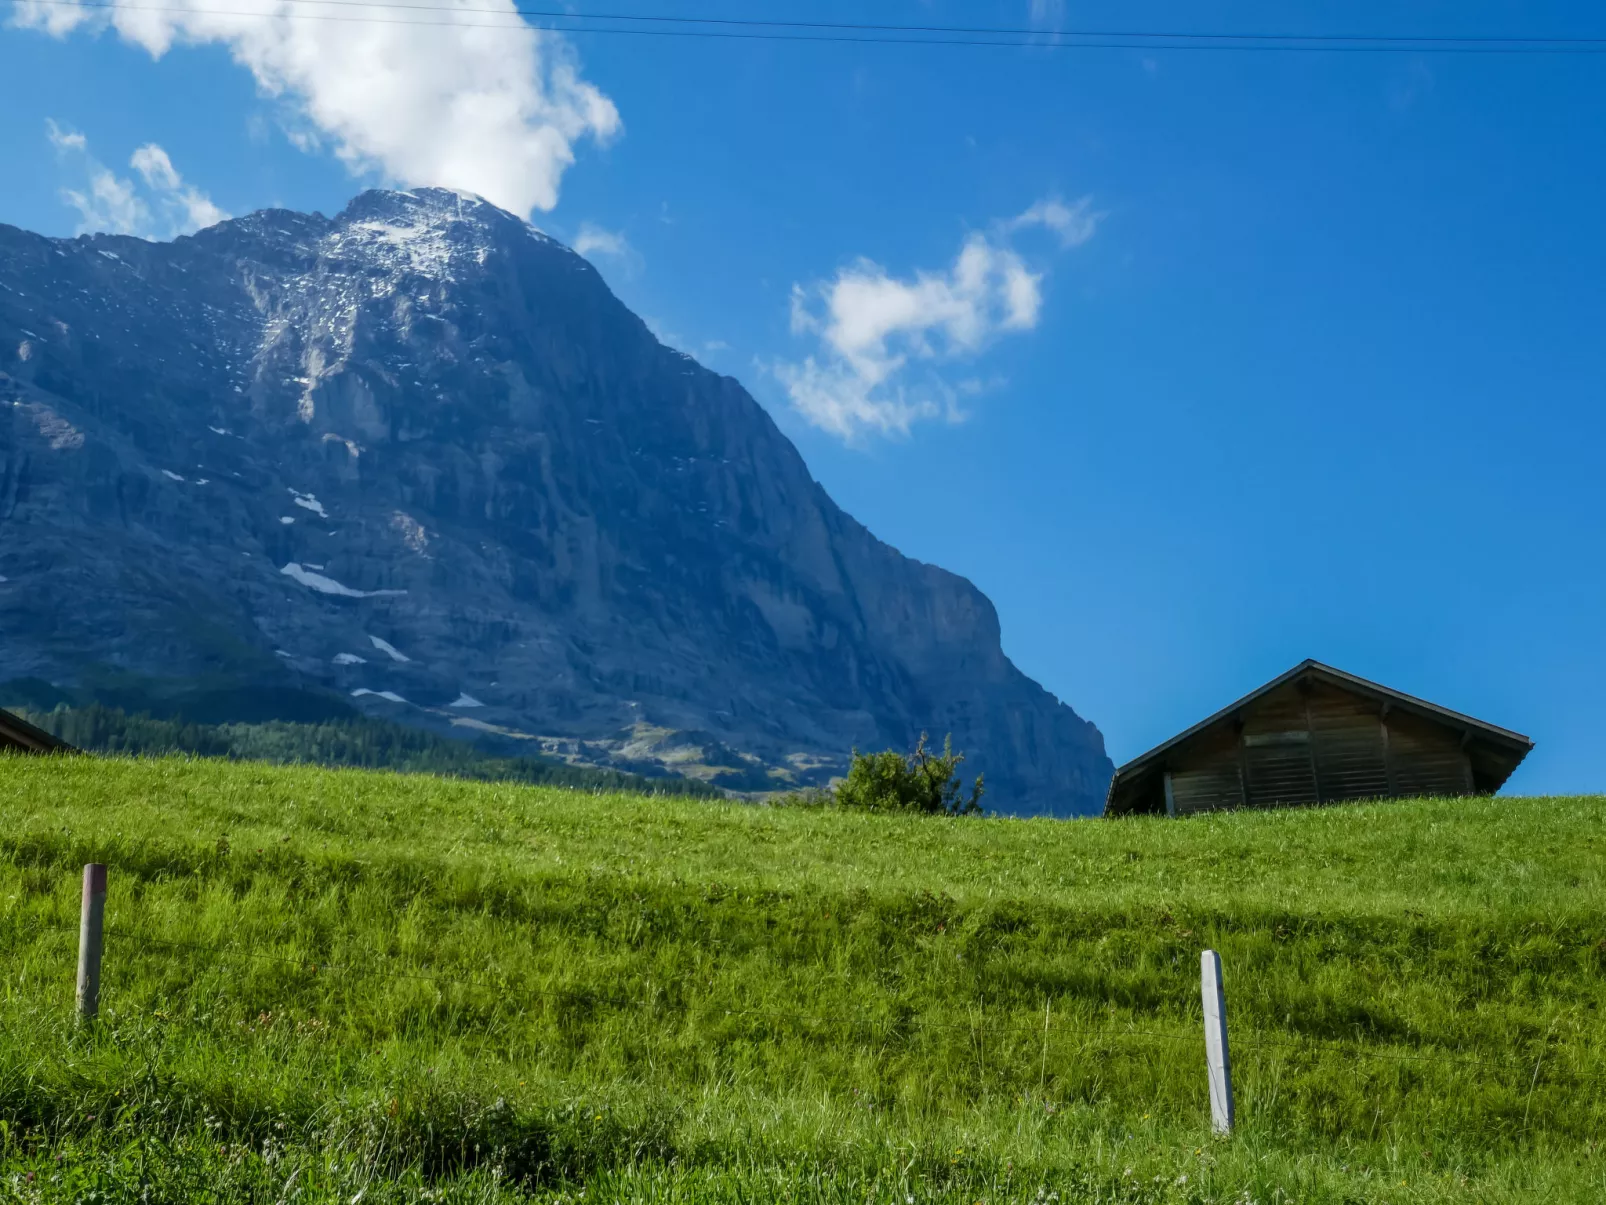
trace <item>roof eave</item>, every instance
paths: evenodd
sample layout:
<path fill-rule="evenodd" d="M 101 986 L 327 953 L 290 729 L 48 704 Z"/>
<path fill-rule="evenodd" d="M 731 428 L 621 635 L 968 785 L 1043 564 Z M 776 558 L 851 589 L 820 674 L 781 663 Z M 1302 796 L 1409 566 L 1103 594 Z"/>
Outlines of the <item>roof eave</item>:
<path fill-rule="evenodd" d="M 1431 718 L 1453 722 L 1522 751 L 1524 757 L 1535 746 L 1531 738 L 1337 669 L 1312 659 L 1306 660 L 1231 703 L 1177 735 L 1115 769 L 1106 799 L 1106 815 L 1118 783 L 1143 769 L 1169 751 L 1227 719 L 1256 700 L 1307 673 L 1314 673 L 1346 687 L 1422 712 Z"/>
<path fill-rule="evenodd" d="M 32 752 L 79 752 L 75 748 L 59 738 L 31 724 L 10 712 L 0 710 L 0 735 L 5 735 Z"/>

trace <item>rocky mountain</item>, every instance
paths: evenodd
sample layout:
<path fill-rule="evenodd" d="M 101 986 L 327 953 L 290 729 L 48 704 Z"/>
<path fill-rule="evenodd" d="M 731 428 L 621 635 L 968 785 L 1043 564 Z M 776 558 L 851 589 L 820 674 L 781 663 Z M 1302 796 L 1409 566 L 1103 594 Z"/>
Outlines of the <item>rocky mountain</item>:
<path fill-rule="evenodd" d="M 835 506 L 769 417 L 738 383 L 659 343 L 582 258 L 513 216 L 465 194 L 420 190 L 363 193 L 335 218 L 269 209 L 165 244 L 103 235 L 58 241 L 0 225 L 0 679 L 138 683 L 209 699 L 339 698 L 394 719 L 501 736 L 570 760 L 690 773 L 745 791 L 821 782 L 843 767 L 850 749 L 909 745 L 920 730 L 952 734 L 1002 810 L 1062 814 L 1096 811 L 1111 771 L 1098 731 L 1027 678 L 1002 654 L 995 608 L 965 579 L 900 555 Z"/>

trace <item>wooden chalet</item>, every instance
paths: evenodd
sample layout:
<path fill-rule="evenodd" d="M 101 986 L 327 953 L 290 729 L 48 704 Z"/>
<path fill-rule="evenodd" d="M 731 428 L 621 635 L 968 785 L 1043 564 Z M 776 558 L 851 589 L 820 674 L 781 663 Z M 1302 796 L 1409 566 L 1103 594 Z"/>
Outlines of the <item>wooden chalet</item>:
<path fill-rule="evenodd" d="M 48 733 L 30 724 L 9 712 L 0 709 L 0 751 L 10 751 L 19 750 L 32 753 L 75 752 L 71 746 Z"/>
<path fill-rule="evenodd" d="M 1500 788 L 1534 745 L 1529 738 L 1360 678 L 1309 659 L 1184 732 L 1120 767 L 1110 782 L 1104 816 L 1150 813 L 1176 816 L 1230 808 L 1308 805 L 1360 799 L 1439 795 L 1492 794 Z"/>

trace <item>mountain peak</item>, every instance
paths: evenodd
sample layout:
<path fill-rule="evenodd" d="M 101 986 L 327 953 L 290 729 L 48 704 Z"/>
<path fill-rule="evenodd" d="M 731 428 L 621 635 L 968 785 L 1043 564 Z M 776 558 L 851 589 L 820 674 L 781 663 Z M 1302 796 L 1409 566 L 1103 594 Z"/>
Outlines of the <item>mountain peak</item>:
<path fill-rule="evenodd" d="M 1004 809 L 1066 813 L 1097 810 L 1110 770 L 1097 731 L 1023 675 L 1002 653 L 992 605 L 966 580 L 900 556 L 835 507 L 765 411 L 738 385 L 663 349 L 582 260 L 510 213 L 450 189 L 364 192 L 332 219 L 267 210 L 168 244 L 141 244 L 136 271 L 123 260 L 0 228 L 0 623 L 0 678 L 35 676 L 72 684 L 131 674 L 151 683 L 224 682 L 245 693 L 303 689 L 420 724 L 495 737 L 507 747 L 634 769 L 670 768 L 745 791 L 817 784 L 843 769 L 851 748 L 911 747 L 921 731 L 951 734 Z"/>
<path fill-rule="evenodd" d="M 342 211 L 337 220 L 367 220 L 379 217 L 405 216 L 417 221 L 448 222 L 466 221 L 482 223 L 501 222 L 524 223 L 514 215 L 495 206 L 475 194 L 447 188 L 428 187 L 406 190 L 372 189 L 358 194 Z"/>

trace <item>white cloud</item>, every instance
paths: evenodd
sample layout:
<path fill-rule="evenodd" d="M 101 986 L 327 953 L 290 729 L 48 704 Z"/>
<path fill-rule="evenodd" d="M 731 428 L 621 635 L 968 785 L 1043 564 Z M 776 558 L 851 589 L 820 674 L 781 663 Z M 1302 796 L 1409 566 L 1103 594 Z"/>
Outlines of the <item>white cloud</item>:
<path fill-rule="evenodd" d="M 137 194 L 131 181 L 117 176 L 89 154 L 86 136 L 78 131 L 65 129 L 52 119 L 46 119 L 47 136 L 62 160 L 81 169 L 86 177 L 83 187 L 63 187 L 60 198 L 79 213 L 78 233 L 95 231 L 146 236 L 152 234 L 152 218 L 149 208 Z"/>
<path fill-rule="evenodd" d="M 978 392 L 963 382 L 958 389 L 946 385 L 936 365 L 975 358 L 1002 335 L 1034 329 L 1041 314 L 1043 272 L 1033 271 L 1011 243 L 1013 233 L 1040 226 L 1057 233 L 1062 246 L 1076 246 L 1090 238 L 1099 219 L 1085 199 L 1072 207 L 1048 198 L 986 233 L 969 234 L 950 268 L 898 278 L 871 260 L 861 258 L 824 283 L 792 288 L 792 333 L 816 337 L 819 351 L 799 361 L 771 365 L 797 410 L 812 424 L 851 442 L 870 432 L 905 435 L 917 421 L 940 417 L 960 421 L 959 396 Z"/>
<path fill-rule="evenodd" d="M 589 222 L 583 222 L 572 249 L 581 256 L 604 255 L 627 259 L 633 251 L 623 233 L 608 231 Z"/>
<path fill-rule="evenodd" d="M 222 45 L 253 75 L 261 93 L 284 104 L 287 126 L 303 149 L 328 145 L 353 173 L 376 175 L 409 185 L 439 185 L 467 189 L 520 214 L 555 206 L 563 173 L 574 160 L 574 144 L 584 138 L 607 140 L 621 129 L 617 108 L 599 89 L 581 79 L 572 53 L 562 37 L 534 29 L 517 16 L 511 0 L 476 0 L 474 6 L 431 8 L 431 23 L 296 19 L 306 12 L 290 0 L 271 0 L 249 12 L 225 12 L 205 0 L 179 0 L 156 8 L 130 0 L 110 0 L 110 8 L 91 8 L 18 0 L 16 22 L 62 38 L 75 30 L 111 27 L 123 38 L 159 58 L 176 45 Z"/>
<path fill-rule="evenodd" d="M 787 390 L 794 407 L 812 424 L 852 443 L 868 430 L 884 434 L 906 434 L 917 420 L 936 417 L 942 410 L 931 398 L 911 399 L 900 385 L 885 386 L 858 373 L 841 360 L 828 357 L 823 365 L 811 355 L 799 363 L 777 363 L 773 369 Z"/>
<path fill-rule="evenodd" d="M 87 142 L 85 136 L 80 132 L 62 129 L 53 119 L 46 119 L 47 134 L 52 144 L 60 150 L 87 151 Z"/>
<path fill-rule="evenodd" d="M 153 233 L 149 209 L 135 194 L 131 183 L 98 164 L 90 162 L 87 189 L 62 188 L 62 198 L 80 213 L 78 233 L 102 232 L 150 237 Z"/>
<path fill-rule="evenodd" d="M 135 151 L 129 163 L 143 180 L 148 197 L 142 197 L 133 181 L 119 176 L 92 157 L 84 134 L 64 128 L 47 118 L 46 134 L 65 162 L 75 163 L 88 177 L 83 188 L 63 187 L 61 198 L 80 213 L 79 233 L 106 232 L 149 238 L 168 237 L 214 224 L 229 216 L 200 191 L 185 184 L 164 149 L 150 142 Z"/>
<path fill-rule="evenodd" d="M 1057 198 L 1046 198 L 1037 202 L 1005 225 L 1011 231 L 1036 226 L 1047 228 L 1057 235 L 1062 246 L 1068 248 L 1082 245 L 1092 237 L 1105 214 L 1093 211 L 1091 198 L 1084 197 L 1069 206 Z"/>
<path fill-rule="evenodd" d="M 178 189 L 182 182 L 165 151 L 158 145 L 151 143 L 138 148 L 131 157 L 130 166 L 140 173 L 149 188 L 170 191 Z"/>
<path fill-rule="evenodd" d="M 158 144 L 150 143 L 137 148 L 131 159 L 131 165 L 143 178 L 150 189 L 162 195 L 164 204 L 172 213 L 175 231 L 189 231 L 208 227 L 226 219 L 229 215 L 218 207 L 203 193 L 191 186 L 186 186 L 165 151 Z"/>

